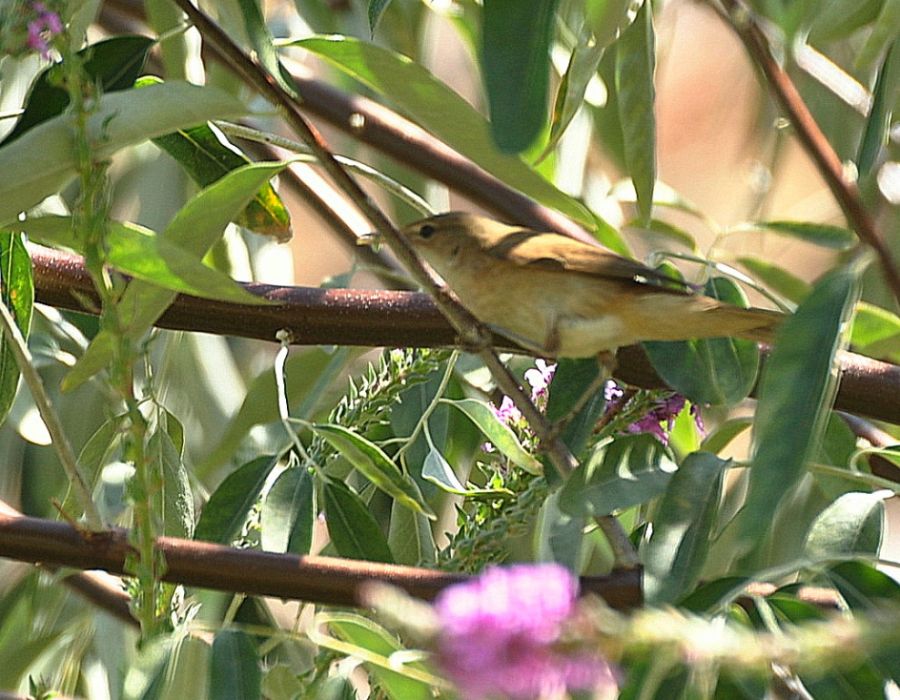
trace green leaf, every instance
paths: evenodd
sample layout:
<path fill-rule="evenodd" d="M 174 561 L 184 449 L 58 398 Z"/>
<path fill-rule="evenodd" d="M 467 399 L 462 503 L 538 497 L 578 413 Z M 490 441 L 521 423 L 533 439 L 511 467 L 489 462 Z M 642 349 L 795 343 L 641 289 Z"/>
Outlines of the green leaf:
<path fill-rule="evenodd" d="M 209 668 L 209 697 L 224 700 L 256 700 L 262 698 L 262 675 L 256 646 L 252 638 L 242 630 L 226 629 L 216 633 L 213 642 L 211 660 Z"/>
<path fill-rule="evenodd" d="M 811 285 L 774 263 L 750 256 L 739 257 L 738 262 L 746 268 L 751 274 L 776 293 L 795 303 L 799 303 L 810 293 Z"/>
<path fill-rule="evenodd" d="M 842 343 L 842 328 L 850 317 L 858 292 L 859 268 L 853 266 L 838 268 L 823 277 L 793 315 L 787 318 L 781 329 L 761 381 L 754 427 L 754 452 L 749 477 L 747 498 L 741 511 L 731 525 L 737 529 L 738 546 L 753 553 L 763 551 L 769 528 L 779 504 L 792 493 L 806 471 L 806 461 L 812 449 L 819 443 L 836 386 L 834 367 L 836 354 Z"/>
<path fill-rule="evenodd" d="M 372 654 L 388 659 L 396 652 L 401 652 L 405 649 L 398 640 L 386 630 L 374 622 L 362 616 L 349 613 L 334 613 L 328 615 L 328 625 L 336 636 Z M 367 670 L 377 679 L 379 686 L 391 700 L 431 700 L 435 695 L 430 685 L 404 675 L 401 670 L 397 671 L 373 664 L 364 664 Z M 425 670 L 421 663 L 413 663 L 413 667 L 419 670 Z"/>
<path fill-rule="evenodd" d="M 178 449 L 167 432 L 159 429 L 149 439 L 147 447 L 147 457 L 162 487 L 162 500 L 164 520 L 164 535 L 190 539 L 195 522 L 194 502 L 188 474 Z"/>
<path fill-rule="evenodd" d="M 858 554 L 878 555 L 882 541 L 884 514 L 884 493 L 846 493 L 835 501 L 816 518 L 807 537 L 806 552 L 811 559 L 818 560 L 838 557 L 843 555 Z"/>
<path fill-rule="evenodd" d="M 511 429 L 498 418 L 494 412 L 486 403 L 473 399 L 460 399 L 456 400 L 442 399 L 442 403 L 446 403 L 458 409 L 468 417 L 489 441 L 505 456 L 516 465 L 533 474 L 539 474 L 542 470 L 542 466 L 520 443 Z"/>
<path fill-rule="evenodd" d="M 489 489 L 466 488 L 457 477 L 451 466 L 440 452 L 436 449 L 429 449 L 424 460 L 421 476 L 425 480 L 434 484 L 444 491 L 457 495 L 469 496 L 500 495 L 514 496 L 513 492 L 503 488 Z"/>
<path fill-rule="evenodd" d="M 107 225 L 106 263 L 127 275 L 172 292 L 190 294 L 198 297 L 251 305 L 263 305 L 271 303 L 250 293 L 225 274 L 203 264 L 201 260 L 177 245 L 169 242 L 152 231 L 136 224 L 110 221 Z M 72 218 L 67 216 L 45 216 L 28 220 L 16 226 L 34 240 L 45 245 L 56 247 L 67 247 L 82 253 L 80 241 L 74 232 Z"/>
<path fill-rule="evenodd" d="M 585 27 L 576 45 L 573 49 L 565 72 L 560 81 L 552 111 L 548 142 L 544 148 L 540 159 L 545 158 L 558 143 L 567 128 L 582 105 L 589 85 L 596 75 L 599 64 L 603 56 L 606 45 L 597 41 Z"/>
<path fill-rule="evenodd" d="M 733 338 L 715 338 L 673 342 L 646 341 L 643 345 L 655 369 L 669 386 L 697 404 L 734 404 L 748 396 L 756 381 L 760 355 L 755 342 Z M 748 307 L 746 298 L 737 283 L 725 278 L 711 278 L 704 290 L 706 295 L 736 306 Z"/>
<path fill-rule="evenodd" d="M 481 64 L 488 98 L 491 120 L 491 132 L 495 143 L 505 152 L 519 152 L 526 149 L 542 130 L 545 120 L 550 62 L 549 51 L 558 0 L 533 0 L 525 4 L 517 0 L 484 0 L 482 28 Z"/>
<path fill-rule="evenodd" d="M 638 213 L 645 222 L 650 220 L 653 203 L 653 195 L 656 178 L 656 127 L 654 107 L 655 99 L 654 77 L 655 63 L 655 41 L 650 0 L 645 0 L 632 24 L 623 31 L 616 45 L 615 85 L 618 97 L 618 108 L 623 134 L 626 163 L 636 192 Z"/>
<path fill-rule="evenodd" d="M 876 19 L 883 4 L 884 0 L 858 0 L 854 2 L 829 2 L 821 3 L 820 11 L 815 14 L 810 29 L 810 39 L 816 44 L 825 43 L 847 37 L 858 29 L 872 22 Z"/>
<path fill-rule="evenodd" d="M 850 249 L 858 242 L 855 233 L 847 228 L 816 223 L 787 221 L 766 221 L 757 223 L 757 227 L 774 231 L 778 233 L 809 242 L 825 248 L 842 251 Z"/>
<path fill-rule="evenodd" d="M 650 435 L 620 435 L 608 444 L 597 449 L 586 463 L 576 470 L 561 489 L 559 504 L 562 511 L 572 515 L 594 517 L 608 515 L 616 511 L 644 503 L 664 492 L 678 468 L 660 442 Z"/>
<path fill-rule="evenodd" d="M 251 509 L 257 501 L 271 471 L 278 462 L 278 456 L 264 455 L 243 465 L 227 476 L 210 497 L 203 509 L 194 534 L 194 539 L 226 544 L 231 543 L 240 532 Z"/>
<path fill-rule="evenodd" d="M 195 183 L 202 187 L 206 187 L 227 174 L 252 162 L 222 132 L 210 123 L 183 129 L 152 139 L 153 143 L 165 151 L 181 165 Z M 249 203 L 237 216 L 234 221 L 239 225 L 260 234 L 273 236 L 280 242 L 289 241 L 292 235 L 290 214 L 271 184 L 266 182 Z M 159 78 L 148 76 L 137 81 L 137 87 L 163 83 Z"/>
<path fill-rule="evenodd" d="M 31 260 L 20 233 L 0 230 L 0 303 L 4 304 L 11 313 L 23 337 L 27 339 L 29 334 L 34 301 L 34 285 Z M 0 425 L 6 420 L 16 395 L 20 377 L 20 371 L 14 352 L 10 346 L 11 340 L 6 333 L 0 333 Z"/>
<path fill-rule="evenodd" d="M 374 485 L 403 505 L 412 510 L 423 514 L 430 519 L 436 519 L 436 515 L 426 503 L 416 484 L 408 475 L 404 474 L 378 446 L 364 437 L 342 426 L 333 424 L 314 424 L 309 427 L 339 452 L 364 476 Z"/>
<path fill-rule="evenodd" d="M 857 169 L 861 178 L 869 174 L 876 163 L 880 152 L 888 140 L 891 127 L 892 111 L 896 107 L 892 102 L 892 95 L 896 95 L 897 78 L 900 71 L 900 51 L 897 47 L 897 28 L 900 24 L 900 0 L 887 0 L 884 9 L 891 8 L 895 16 L 893 29 L 894 37 L 879 69 L 873 92 L 873 100 L 860 143 L 857 158 Z M 876 29 L 870 37 L 870 41 L 880 32 Z"/>
<path fill-rule="evenodd" d="M 429 520 L 422 514 L 400 506 L 396 501 L 392 504 L 388 537 L 388 543 L 396 563 L 411 566 L 435 566 L 437 550 Z"/>
<path fill-rule="evenodd" d="M 719 612 L 724 606 L 729 605 L 743 592 L 752 579 L 745 577 L 730 576 L 711 581 L 700 586 L 687 596 L 679 601 L 678 607 L 698 614 Z"/>
<path fill-rule="evenodd" d="M 826 575 L 831 580 L 851 609 L 857 611 L 869 611 L 885 605 L 900 605 L 900 583 L 884 573 L 876 569 L 872 564 L 860 561 L 845 561 L 832 567 L 826 571 Z"/>
<path fill-rule="evenodd" d="M 261 163 L 242 167 L 230 173 L 195 195 L 172 219 L 159 238 L 170 244 L 177 246 L 198 257 L 202 257 L 222 235 L 226 226 L 264 184 L 285 166 L 281 163 Z M 129 336 L 135 340 L 142 337 L 175 298 L 175 293 L 135 279 L 129 285 L 119 302 L 120 316 Z M 88 349 L 62 382 L 63 391 L 72 390 L 106 367 L 112 357 L 115 341 L 106 329 L 97 334 Z M 157 88 L 151 86 L 137 91 L 142 95 Z"/>
<path fill-rule="evenodd" d="M 605 47 L 609 45 L 630 22 L 628 10 L 631 5 L 631 0 L 585 0 L 585 15 L 598 46 Z"/>
<path fill-rule="evenodd" d="M 324 503 L 327 526 L 332 542 L 340 555 L 347 558 L 392 563 L 393 557 L 387 539 L 359 496 L 342 482 L 329 479 L 324 484 Z"/>
<path fill-rule="evenodd" d="M 860 352 L 877 357 L 891 357 L 895 360 L 900 354 L 900 317 L 885 309 L 863 302 L 858 302 L 851 333 L 851 344 Z"/>
<path fill-rule="evenodd" d="M 657 517 L 653 520 L 653 533 L 643 549 L 641 558 L 644 564 L 644 592 L 649 604 L 673 603 L 695 586 L 707 556 L 721 492 L 723 474 L 730 463 L 706 452 L 695 452 L 688 456 L 674 475 L 660 504 Z"/>
<path fill-rule="evenodd" d="M 193 635 L 184 635 L 178 637 L 165 651 L 165 658 L 158 665 L 144 693 L 140 696 L 140 700 L 168 700 L 172 698 L 208 698 L 209 675 L 205 671 L 209 666 L 211 658 L 211 644 L 205 640 Z"/>
<path fill-rule="evenodd" d="M 93 83 L 100 86 L 102 93 L 109 93 L 131 88 L 143 68 L 148 51 L 157 42 L 153 38 L 136 35 L 121 35 L 97 42 L 83 49 L 76 54 L 82 61 L 82 71 Z M 29 93 L 23 113 L 7 136 L 0 142 L 0 146 L 10 143 L 35 126 L 63 112 L 70 102 L 68 93 L 65 88 L 55 84 L 52 77 L 60 73 L 62 64 L 57 63 L 41 71 L 35 80 Z"/>
<path fill-rule="evenodd" d="M 391 0 L 368 0 L 368 19 L 371 37 L 374 36 L 377 25 L 383 13 L 391 2 Z"/>
<path fill-rule="evenodd" d="M 555 422 L 568 418 L 560 438 L 574 455 L 579 456 L 584 448 L 606 406 L 603 385 L 596 389 L 593 397 L 586 401 L 576 415 L 569 417 L 571 410 L 582 400 L 584 392 L 596 382 L 600 375 L 601 368 L 596 358 L 584 358 L 580 359 L 560 358 L 550 384 L 546 412 L 548 420 Z"/>
<path fill-rule="evenodd" d="M 311 545 L 316 513 L 315 504 L 315 489 L 312 472 L 308 469 L 293 465 L 280 474 L 267 494 L 261 510 L 261 545 L 264 550 L 281 553 L 286 552 L 301 555 L 309 554 Z"/>
<path fill-rule="evenodd" d="M 88 135 L 94 144 L 93 157 L 98 160 L 105 159 L 124 147 L 167 133 L 214 119 L 238 117 L 246 113 L 248 109 L 236 98 L 214 87 L 201 87 L 174 81 L 164 84 L 102 95 L 88 121 Z M 12 222 L 20 212 L 31 208 L 66 185 L 77 173 L 76 152 L 72 145 L 71 116 L 63 113 L 29 130 L 15 141 L 0 148 L 0 224 Z M 27 163 L 29 167 L 22 169 L 21 163 Z"/>
<path fill-rule="evenodd" d="M 648 222 L 644 223 L 637 221 L 630 222 L 625 226 L 641 229 L 669 240 L 692 251 L 697 251 L 697 245 L 693 235 L 687 231 L 668 222 L 654 218 L 651 218 Z"/>
<path fill-rule="evenodd" d="M 314 37 L 289 44 L 304 48 L 324 58 L 341 70 L 390 100 L 400 111 L 456 150 L 508 184 L 546 205 L 554 208 L 592 229 L 596 226 L 595 218 L 581 203 L 557 189 L 517 157 L 500 153 L 494 145 L 485 119 L 462 98 L 420 65 L 398 53 L 348 37 Z"/>

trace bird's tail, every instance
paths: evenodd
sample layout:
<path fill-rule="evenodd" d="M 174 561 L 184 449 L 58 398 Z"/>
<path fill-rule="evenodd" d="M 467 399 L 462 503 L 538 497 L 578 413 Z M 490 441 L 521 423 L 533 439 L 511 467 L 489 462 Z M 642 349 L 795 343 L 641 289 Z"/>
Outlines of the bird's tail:
<path fill-rule="evenodd" d="M 726 334 L 743 339 L 771 345 L 774 341 L 775 334 L 779 326 L 784 322 L 786 315 L 777 311 L 755 308 L 745 308 L 721 305 L 710 311 L 716 315 L 716 325 L 723 329 L 730 328 L 731 332 Z"/>

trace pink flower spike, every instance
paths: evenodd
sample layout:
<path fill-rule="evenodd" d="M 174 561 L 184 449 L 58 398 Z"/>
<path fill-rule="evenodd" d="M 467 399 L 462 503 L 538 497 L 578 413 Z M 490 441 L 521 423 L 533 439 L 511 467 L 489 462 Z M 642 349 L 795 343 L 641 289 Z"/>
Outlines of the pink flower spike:
<path fill-rule="evenodd" d="M 49 45 L 42 35 L 42 23 L 38 20 L 29 21 L 27 26 L 28 30 L 28 34 L 27 45 L 35 51 L 39 52 L 44 59 L 50 59 L 49 49 Z"/>
<path fill-rule="evenodd" d="M 60 16 L 54 12 L 47 12 L 41 16 L 47 29 L 53 36 L 63 32 L 63 25 Z"/>

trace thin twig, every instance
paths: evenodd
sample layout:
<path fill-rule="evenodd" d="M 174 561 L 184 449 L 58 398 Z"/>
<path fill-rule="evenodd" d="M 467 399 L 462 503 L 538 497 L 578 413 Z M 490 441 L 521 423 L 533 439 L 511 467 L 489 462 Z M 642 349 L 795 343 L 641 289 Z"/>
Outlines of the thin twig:
<path fill-rule="evenodd" d="M 892 254 L 877 229 L 874 221 L 863 204 L 856 183 L 847 177 L 841 160 L 821 130 L 788 74 L 779 64 L 773 55 L 769 42 L 750 9 L 742 0 L 720 0 L 728 14 L 727 19 L 766 78 L 769 88 L 789 118 L 801 143 L 816 165 L 820 173 L 842 210 L 848 222 L 862 241 L 875 251 L 884 274 L 896 300 L 900 303 L 900 273 Z M 715 10 L 717 6 L 710 0 L 706 3 Z"/>
<path fill-rule="evenodd" d="M 92 499 L 88 481 L 82 474 L 75 455 L 58 415 L 55 410 L 38 373 L 35 368 L 25 340 L 6 304 L 0 303 L 0 322 L 9 341 L 8 345 L 12 350 L 20 370 L 42 419 L 51 437 L 52 444 L 74 491 L 83 509 L 88 527 L 93 530 L 100 530 L 103 526 L 103 520 Z"/>

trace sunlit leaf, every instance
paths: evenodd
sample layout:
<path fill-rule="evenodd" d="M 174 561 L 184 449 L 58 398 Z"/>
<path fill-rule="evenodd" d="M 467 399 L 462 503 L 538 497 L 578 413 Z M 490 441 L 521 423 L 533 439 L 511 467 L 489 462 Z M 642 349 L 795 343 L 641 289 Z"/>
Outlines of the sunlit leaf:
<path fill-rule="evenodd" d="M 807 537 L 806 546 L 807 555 L 814 560 L 853 554 L 863 554 L 878 556 L 882 541 L 885 511 L 883 493 L 846 493 L 835 501 L 817 517 Z"/>
<path fill-rule="evenodd" d="M 34 284 L 31 261 L 21 234 L 0 230 L 0 300 L 10 312 L 23 337 L 27 339 L 29 335 L 34 301 Z M 11 346 L 12 340 L 6 333 L 0 333 L 0 425 L 6 420 L 16 395 L 21 373 Z"/>
<path fill-rule="evenodd" d="M 309 554 L 311 546 L 315 516 L 315 487 L 310 470 L 294 465 L 280 474 L 268 492 L 261 508 L 260 536 L 262 548 L 267 551 L 292 553 L 302 555 Z"/>
<path fill-rule="evenodd" d="M 257 649 L 252 637 L 241 630 L 233 629 L 225 629 L 215 633 L 209 670 L 209 697 L 225 700 L 259 700 L 262 696 L 262 676 Z"/>

